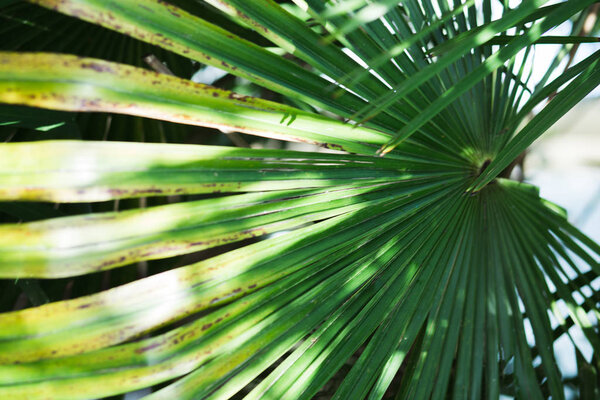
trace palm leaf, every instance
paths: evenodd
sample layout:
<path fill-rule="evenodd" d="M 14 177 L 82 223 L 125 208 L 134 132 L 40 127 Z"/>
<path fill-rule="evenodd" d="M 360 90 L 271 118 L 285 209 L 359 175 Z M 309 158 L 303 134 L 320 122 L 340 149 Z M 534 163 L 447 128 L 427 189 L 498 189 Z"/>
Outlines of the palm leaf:
<path fill-rule="evenodd" d="M 498 398 L 502 392 L 520 398 L 565 398 L 564 382 L 552 347 L 558 338 L 577 330 L 598 355 L 598 292 L 592 284 L 600 272 L 600 246 L 570 224 L 561 208 L 539 197 L 537 188 L 507 179 L 516 157 L 599 83 L 597 52 L 552 81 L 535 88 L 525 66 L 535 45 L 582 43 L 596 39 L 544 36 L 545 32 L 585 12 L 592 1 L 578 0 L 542 7 L 545 1 L 526 1 L 511 10 L 506 4 L 495 15 L 490 1 L 298 1 L 283 6 L 273 1 L 206 1 L 201 9 L 182 1 L 176 5 L 156 0 L 31 0 L 40 5 L 132 37 L 182 57 L 215 66 L 283 95 L 292 106 L 148 71 L 92 52 L 85 58 L 47 52 L 42 46 L 0 53 L 0 102 L 59 111 L 106 112 L 195 126 L 233 130 L 257 136 L 324 147 L 329 152 L 256 149 L 196 145 L 54 140 L 0 144 L 0 201 L 31 208 L 32 221 L 0 224 L 0 278 L 21 279 L 34 307 L 0 313 L 0 397 L 15 399 L 80 399 L 108 397 L 150 387 L 147 399 L 308 399 L 317 396 L 340 399 Z M 34 202 L 100 205 L 106 201 L 170 196 L 167 204 L 72 215 L 54 213 Z M 97 272 L 122 274 L 119 284 L 64 299 L 53 294 L 61 279 L 90 283 Z M 583 395 L 595 394 L 596 366 L 577 353 Z M 132 267 L 156 262 L 149 276 L 132 277 Z M 530 112 L 560 91 L 531 121 L 524 123 Z M 49 27 L 60 39 L 66 35 L 58 26 Z M 20 25 L 25 39 L 38 35 Z M 44 16 L 50 12 L 28 5 Z"/>
<path fill-rule="evenodd" d="M 145 55 L 152 54 L 166 63 L 177 76 L 192 77 L 193 66 L 190 61 L 161 49 L 92 24 L 23 2 L 16 2 L 2 8 L 0 12 L 3 21 L 1 31 L 4 39 L 0 47 L 4 51 L 29 51 L 66 52 L 83 56 L 92 56 L 148 68 L 142 59 Z M 186 128 L 180 126 L 159 121 L 143 120 L 136 117 L 126 117 L 98 114 L 78 115 L 74 113 L 56 113 L 53 119 L 61 118 L 68 123 L 74 120 L 80 128 L 78 136 L 72 135 L 73 127 L 68 131 L 63 128 L 59 130 L 55 128 L 49 134 L 53 138 L 77 138 L 92 139 L 113 138 L 118 137 L 122 139 L 154 141 L 177 141 L 186 136 Z M 25 122 L 32 118 L 31 111 L 26 109 L 21 115 L 21 121 Z M 20 137 L 26 135 L 21 129 L 15 136 Z M 71 35 L 67 41 L 63 35 L 68 31 Z M 2 109 L 11 109 L 3 105 Z M 47 128 L 52 124 L 45 124 Z"/>

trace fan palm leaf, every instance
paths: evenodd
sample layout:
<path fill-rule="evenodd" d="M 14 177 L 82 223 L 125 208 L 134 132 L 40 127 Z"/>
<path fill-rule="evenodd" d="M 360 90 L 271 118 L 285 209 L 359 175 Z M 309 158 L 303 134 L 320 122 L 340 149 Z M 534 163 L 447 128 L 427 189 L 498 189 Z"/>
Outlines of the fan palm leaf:
<path fill-rule="evenodd" d="M 28 279 L 34 292 L 61 278 L 82 279 L 101 271 L 128 271 L 136 263 L 185 256 L 161 271 L 76 297 L 0 314 L 0 399 L 81 399 L 106 397 L 151 387 L 147 399 L 309 399 L 320 393 L 334 399 L 498 398 L 502 394 L 531 399 L 565 399 L 565 384 L 552 347 L 565 334 L 576 346 L 583 395 L 597 395 L 599 294 L 594 283 L 600 272 L 600 246 L 569 223 L 563 209 L 539 197 L 538 188 L 508 179 L 514 162 L 527 147 L 600 83 L 600 51 L 592 54 L 553 79 L 533 87 L 529 67 L 535 45 L 592 42 L 596 38 L 544 35 L 553 28 L 591 13 L 592 0 L 571 0 L 549 6 L 542 0 L 525 1 L 510 9 L 507 2 L 475 1 L 345 1 L 298 0 L 284 6 L 271 0 L 206 0 L 222 18 L 204 19 L 195 2 L 147 0 L 29 0 L 35 4 L 107 28 L 176 55 L 219 68 L 282 95 L 290 105 L 248 96 L 122 63 L 126 59 L 101 60 L 102 54 L 71 55 L 32 51 L 0 52 L 0 103 L 70 112 L 103 112 L 226 130 L 327 148 L 329 152 L 113 141 L 73 140 L 26 141 L 0 144 L 0 200 L 7 202 L 47 202 L 76 204 L 166 196 L 186 200 L 157 206 L 63 216 L 48 212 L 30 222 L 0 224 L 0 279 Z M 582 357 L 573 330 L 581 334 L 594 355 L 591 361 Z M 198 260 L 192 255 L 209 248 L 218 252 Z M 549 103 L 531 119 L 530 113 L 545 102 Z M 253 41 L 241 36 L 253 29 Z"/>

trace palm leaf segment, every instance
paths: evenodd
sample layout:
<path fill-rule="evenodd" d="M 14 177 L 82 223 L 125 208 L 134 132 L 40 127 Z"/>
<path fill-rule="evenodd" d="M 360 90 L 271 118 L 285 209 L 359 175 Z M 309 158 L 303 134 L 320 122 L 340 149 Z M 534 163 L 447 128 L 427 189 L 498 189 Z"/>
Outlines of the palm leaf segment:
<path fill-rule="evenodd" d="M 3 53 L 0 57 L 0 101 L 7 103 L 70 111 L 107 111 L 202 126 L 226 128 L 273 138 L 312 143 L 344 152 L 322 153 L 136 143 L 57 141 L 3 144 L 0 148 L 0 196 L 3 200 L 81 202 L 140 197 L 224 192 L 230 195 L 136 210 L 66 217 L 1 227 L 0 276 L 4 278 L 60 278 L 87 274 L 143 261 L 170 257 L 255 237 L 265 239 L 190 265 L 183 266 L 92 295 L 0 315 L 0 397 L 82 399 L 108 396 L 164 383 L 148 399 L 216 399 L 244 395 L 246 399 L 302 399 L 314 397 L 353 355 L 356 361 L 330 391 L 334 399 L 381 399 L 392 390 L 401 398 L 498 398 L 501 391 L 522 398 L 564 398 L 562 378 L 551 350 L 555 339 L 578 328 L 598 355 L 597 294 L 591 283 L 599 274 L 600 247 L 568 223 L 561 209 L 540 198 L 535 188 L 506 179 L 512 162 L 527 146 L 600 82 L 597 52 L 531 94 L 526 62 L 543 32 L 584 11 L 593 2 L 574 0 L 542 8 L 544 1 L 528 1 L 493 18 L 490 2 L 403 1 L 350 2 L 295 1 L 302 20 L 270 0 L 207 1 L 245 26 L 250 26 L 293 57 L 281 57 L 163 1 L 33 0 L 37 4 L 113 29 L 192 59 L 223 68 L 305 105 L 306 111 L 119 64 L 64 55 Z M 531 121 L 524 123 L 527 113 L 561 87 L 559 94 Z M 186 324 L 172 324 L 191 314 L 199 316 Z M 340 116 L 345 122 L 318 114 L 317 110 Z M 597 367 L 582 361 L 587 372 Z"/>

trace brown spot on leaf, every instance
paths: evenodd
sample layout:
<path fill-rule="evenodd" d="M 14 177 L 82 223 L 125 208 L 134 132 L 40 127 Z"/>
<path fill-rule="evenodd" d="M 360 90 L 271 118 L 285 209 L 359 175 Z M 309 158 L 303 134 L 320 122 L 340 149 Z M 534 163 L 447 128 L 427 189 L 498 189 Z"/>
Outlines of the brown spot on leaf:
<path fill-rule="evenodd" d="M 158 341 L 147 346 L 140 348 L 136 350 L 136 353 L 140 354 L 157 347 L 161 345 L 160 344 Z"/>
<path fill-rule="evenodd" d="M 114 72 L 110 66 L 94 62 L 83 62 L 85 63 L 81 63 L 81 67 L 85 69 L 91 69 L 98 72 L 108 72 L 112 73 Z"/>

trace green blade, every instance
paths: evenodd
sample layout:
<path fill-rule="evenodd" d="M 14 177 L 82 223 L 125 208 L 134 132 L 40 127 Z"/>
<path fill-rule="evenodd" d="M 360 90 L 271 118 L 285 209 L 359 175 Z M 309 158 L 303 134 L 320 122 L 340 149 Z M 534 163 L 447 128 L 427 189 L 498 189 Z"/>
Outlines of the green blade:
<path fill-rule="evenodd" d="M 411 163 L 383 163 L 376 158 L 346 155 L 340 156 L 331 154 L 209 146 L 152 144 L 113 142 L 44 141 L 27 143 L 0 144 L 0 198 L 6 200 L 25 200 L 70 202 L 91 201 L 148 196 L 157 196 L 202 193 L 243 192 L 336 186 L 362 182 L 366 185 L 410 179 L 419 179 L 442 172 L 436 167 L 430 171 L 425 166 L 422 172 L 410 172 L 405 168 Z M 365 169 L 366 164 L 374 167 Z"/>
<path fill-rule="evenodd" d="M 276 103 L 237 94 L 170 76 L 128 66 L 95 59 L 83 59 L 71 56 L 37 53 L 32 54 L 0 53 L 0 102 L 40 107 L 68 111 L 101 111 L 134 115 L 180 123 L 227 129 L 279 139 L 307 142 L 341 150 L 372 153 L 372 149 L 367 146 L 355 144 L 357 140 L 365 143 L 380 144 L 387 140 L 387 135 L 370 129 L 354 127 L 335 120 Z"/>
<path fill-rule="evenodd" d="M 600 84 L 600 54 L 595 53 L 595 61 L 591 64 L 566 87 L 538 114 L 520 131 L 496 157 L 477 178 L 470 187 L 468 191 L 475 192 L 480 190 L 491 181 L 521 153 L 559 119 L 597 86 Z"/>

